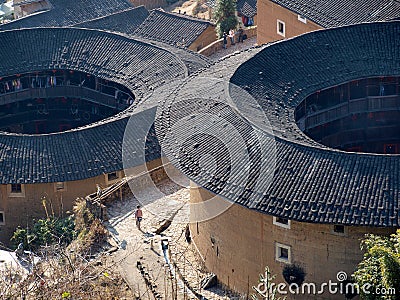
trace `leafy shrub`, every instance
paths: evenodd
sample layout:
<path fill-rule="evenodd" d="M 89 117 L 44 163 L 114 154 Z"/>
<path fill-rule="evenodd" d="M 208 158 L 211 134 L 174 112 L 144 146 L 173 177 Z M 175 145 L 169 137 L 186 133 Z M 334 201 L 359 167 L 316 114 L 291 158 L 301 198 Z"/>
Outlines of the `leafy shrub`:
<path fill-rule="evenodd" d="M 367 235 L 361 244 L 361 248 L 366 251 L 363 259 L 358 266 L 357 271 L 352 275 L 360 287 L 367 285 L 371 285 L 366 294 L 362 288 L 360 288 L 361 298 L 370 300 L 389 299 L 400 299 L 400 295 L 384 295 L 375 292 L 378 291 L 390 291 L 390 289 L 394 289 L 397 294 L 400 289 L 400 230 L 398 230 L 396 234 L 392 234 L 390 238 L 373 235 Z"/>
<path fill-rule="evenodd" d="M 24 249 L 28 249 L 33 250 L 37 249 L 41 246 L 57 243 L 64 245 L 68 244 L 76 237 L 75 225 L 73 217 L 71 216 L 63 218 L 52 217 L 44 219 L 39 219 L 35 221 L 31 228 L 24 228 L 18 227 L 15 231 L 10 241 L 15 245 L 22 243 L 24 245 Z"/>

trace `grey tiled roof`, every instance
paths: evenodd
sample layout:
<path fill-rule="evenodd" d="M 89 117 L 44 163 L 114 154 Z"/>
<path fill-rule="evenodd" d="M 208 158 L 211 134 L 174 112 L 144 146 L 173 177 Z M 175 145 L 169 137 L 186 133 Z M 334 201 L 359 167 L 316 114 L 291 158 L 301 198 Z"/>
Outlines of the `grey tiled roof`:
<path fill-rule="evenodd" d="M 119 35 L 99 31 L 70 28 L 42 28 L 38 29 L 30 29 L 1 32 L 0 55 L 2 59 L 0 63 L 0 76 L 28 72 L 37 70 L 56 69 L 66 69 L 79 70 L 121 83 L 135 91 L 139 95 L 160 85 L 162 80 L 166 80 L 185 75 L 187 71 L 182 61 L 170 52 L 155 46 Z"/>
<path fill-rule="evenodd" d="M 174 54 L 161 48 L 128 38 L 124 36 L 99 31 L 71 28 L 42 28 L 38 29 L 26 29 L 0 32 L 0 57 L 0 77 L 10 75 L 41 70 L 62 69 L 77 70 L 95 75 L 105 79 L 117 82 L 129 88 L 139 99 L 161 85 L 186 76 L 187 69 L 184 63 Z M 121 149 L 123 136 L 127 119 L 131 114 L 135 114 L 139 130 L 143 120 L 154 111 L 148 110 L 137 114 L 132 108 L 120 114 L 103 121 L 63 133 L 43 135 L 23 135 L 0 133 L 0 183 L 34 183 L 79 180 L 122 169 Z M 154 134 L 150 136 L 146 159 L 151 160 L 161 155 Z M 133 159 L 132 164 L 143 164 L 143 159 L 138 148 L 138 156 Z"/>
<path fill-rule="evenodd" d="M 173 45 L 166 44 L 160 41 L 148 40 L 139 36 L 131 36 L 136 40 L 145 42 L 167 50 L 175 54 L 186 66 L 189 74 L 196 72 L 201 69 L 210 65 L 214 62 L 209 58 L 196 52 L 195 52 L 183 47 L 177 47 Z"/>
<path fill-rule="evenodd" d="M 143 5 L 135 8 L 130 8 L 126 10 L 117 12 L 110 15 L 108 15 L 92 20 L 73 25 L 75 26 L 73 27 L 88 28 L 111 31 L 116 32 L 120 32 L 128 34 L 132 34 L 143 21 L 148 17 L 149 13 L 147 9 Z"/>
<path fill-rule="evenodd" d="M 241 13 L 243 15 L 247 17 L 254 17 L 257 13 L 257 0 L 238 0 L 237 3 L 237 11 Z"/>
<path fill-rule="evenodd" d="M 297 13 L 311 20 L 325 28 L 367 22 L 373 22 L 397 19 L 400 15 L 400 2 L 396 0 L 270 0 Z"/>
<path fill-rule="evenodd" d="M 349 153 L 329 148 L 316 143 L 299 130 L 294 119 L 294 108 L 307 96 L 319 90 L 352 80 L 368 77 L 400 75 L 400 21 L 356 25 L 314 32 L 288 40 L 230 56 L 192 78 L 160 103 L 160 117 L 156 127 L 166 149 L 174 149 L 169 157 L 180 170 L 201 186 L 229 200 L 260 212 L 304 222 L 375 226 L 400 226 L 400 155 Z M 220 101 L 227 93 L 220 91 L 216 80 L 211 80 L 208 86 L 199 92 L 200 77 L 223 78 L 241 87 L 252 95 L 262 108 L 271 125 L 275 136 L 273 140 L 268 132 L 252 125 L 234 110 Z M 181 132 L 177 124 L 188 116 L 191 121 Z M 178 139 L 173 137 L 190 132 L 197 132 L 202 129 L 204 133 Z M 209 116 L 203 122 L 195 123 L 195 119 L 204 115 Z M 243 112 L 254 107 L 245 105 L 238 110 Z M 214 157 L 202 163 L 200 157 Z M 249 121 L 256 121 L 256 115 L 250 115 Z M 191 101 L 182 102 L 182 94 Z M 233 133 L 237 133 L 238 140 L 234 139 Z M 272 156 L 276 149 L 276 160 Z"/>
<path fill-rule="evenodd" d="M 50 10 L 35 14 L 26 16 L 26 17 L 10 22 L 0 26 L 0 30 L 5 30 L 21 28 L 44 27 L 69 26 L 89 20 L 90 20 L 131 8 L 133 6 L 126 0 L 104 0 L 100 1 L 96 0 L 75 0 L 71 1 L 61 0 L 50 0 L 52 7 Z"/>
<path fill-rule="evenodd" d="M 64 1 L 60 1 L 60 3 L 56 0 L 51 2 L 57 5 L 52 10 L 40 13 L 26 18 L 22 18 L 0 26 L 0 30 L 8 30 L 16 28 L 26 28 L 56 26 L 62 26 L 103 30 L 124 34 L 146 43 L 150 43 L 175 53 L 186 65 L 190 74 L 201 68 L 210 64 L 211 60 L 204 56 L 191 51 L 185 48 L 188 45 L 183 45 L 170 40 L 176 37 L 172 36 L 166 38 L 165 32 L 149 36 L 141 33 L 146 31 L 157 22 L 165 22 L 165 27 L 158 23 L 158 26 L 172 29 L 175 20 L 180 20 L 176 23 L 187 25 L 192 24 L 187 28 L 186 37 L 189 41 L 196 38 L 202 32 L 196 24 L 204 21 L 183 15 L 169 14 L 164 19 L 156 18 L 146 21 L 150 22 L 134 36 L 136 30 L 150 14 L 145 7 L 141 6 L 134 8 L 130 5 L 126 6 L 126 0 L 113 0 L 120 4 L 110 8 L 106 4 L 103 9 L 96 9 L 96 13 L 88 12 L 83 16 L 74 18 L 74 12 L 84 10 L 85 5 L 81 1 L 83 0 L 74 1 L 74 5 L 70 4 L 66 5 Z M 92 4 L 97 6 L 97 2 Z M 67 11 L 62 11 L 68 7 Z M 180 31 L 184 32 L 185 28 Z"/>
<path fill-rule="evenodd" d="M 57 134 L 36 136 L 23 136 L 0 134 L 0 142 L 2 146 L 0 150 L 0 173 L 1 183 L 35 183 L 71 181 L 89 178 L 123 169 L 122 158 L 122 143 L 128 116 L 105 123 L 99 126 Z M 160 157 L 158 142 L 153 131 L 149 133 L 147 156 L 141 149 L 137 149 L 137 154 L 131 162 L 131 166 L 142 165 L 145 160 L 152 160 Z M 139 131 L 142 120 L 148 120 L 146 114 L 152 114 L 151 110 L 135 114 Z M 138 145 L 141 143 L 135 140 Z"/>
<path fill-rule="evenodd" d="M 144 6 L 139 6 L 141 7 L 132 8 L 90 21 L 74 25 L 74 27 L 85 28 L 89 28 L 110 31 L 127 35 L 138 40 L 158 46 L 174 53 L 184 62 L 188 69 L 188 73 L 190 74 L 201 68 L 210 64 L 211 60 L 204 56 L 189 50 L 183 47 L 176 47 L 176 44 L 172 45 L 169 40 L 165 40 L 158 37 L 153 36 L 154 40 L 148 40 L 140 34 L 135 36 L 135 31 L 139 26 L 150 14 Z M 170 19 L 166 18 L 166 24 L 169 24 Z M 186 20 L 186 16 L 178 16 L 185 20 Z"/>
<path fill-rule="evenodd" d="M 149 39 L 163 42 L 169 44 L 187 47 L 191 45 L 208 27 L 212 25 L 210 22 L 203 20 L 179 14 L 168 13 L 158 9 L 151 11 L 149 16 L 144 21 L 135 32 L 136 35 Z"/>

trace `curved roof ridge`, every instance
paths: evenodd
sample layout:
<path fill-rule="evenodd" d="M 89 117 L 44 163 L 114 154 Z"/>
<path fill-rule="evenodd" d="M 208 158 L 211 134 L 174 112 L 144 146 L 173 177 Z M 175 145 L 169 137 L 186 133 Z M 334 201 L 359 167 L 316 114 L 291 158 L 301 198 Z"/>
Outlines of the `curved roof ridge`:
<path fill-rule="evenodd" d="M 193 85 L 189 83 L 167 99 L 161 99 L 160 107 L 163 111 L 156 128 L 162 138 L 185 116 L 212 115 L 220 119 L 206 124 L 193 124 L 193 128 L 206 128 L 206 134 L 193 134 L 182 143 L 177 128 L 178 139 L 169 133 L 169 139 L 163 139 L 163 145 L 172 151 L 170 161 L 188 177 L 202 187 L 228 200 L 258 212 L 302 222 L 362 226 L 400 227 L 400 155 L 346 152 L 323 146 L 307 137 L 297 126 L 294 116 L 294 108 L 307 95 L 320 89 L 327 88 L 339 82 L 346 82 L 358 77 L 383 76 L 400 76 L 399 36 L 400 32 L 400 21 L 360 24 L 312 32 L 295 38 L 271 44 L 236 55 L 232 55 L 216 63 L 206 70 L 198 72 L 190 78 Z M 201 95 L 194 87 L 199 77 L 226 80 L 241 87 L 255 99 L 262 108 L 275 134 L 274 140 L 258 128 L 242 121 L 243 116 L 237 114 L 226 105 L 216 105 L 222 95 Z M 218 163 L 214 168 L 202 165 L 198 158 L 210 156 Z M 207 89 L 216 93 L 222 89 L 211 79 Z M 234 130 L 239 136 L 240 142 L 232 142 L 233 136 L 229 134 Z M 228 145 L 220 143 L 227 135 L 232 146 L 227 151 Z M 193 100 L 183 104 L 181 93 Z M 232 157 L 239 157 L 234 164 L 229 162 Z M 270 156 L 272 149 L 276 149 L 276 156 Z M 187 131 L 195 130 L 188 125 Z"/>
<path fill-rule="evenodd" d="M 31 31 L 44 32 L 48 31 L 49 34 L 60 33 L 64 35 L 69 31 L 74 31 L 82 33 L 98 33 L 103 34 L 113 39 L 120 39 L 127 42 L 137 43 L 143 46 L 153 48 L 159 51 L 167 53 L 172 57 L 178 58 L 173 52 L 157 45 L 148 43 L 144 40 L 136 39 L 134 37 L 123 34 L 116 34 L 103 30 L 89 29 L 70 27 L 58 27 L 56 28 L 52 27 L 48 28 L 44 27 L 39 28 L 17 29 L 0 32 L 0 36 L 17 32 L 27 32 Z M 134 94 L 138 97 L 140 102 L 141 94 L 137 94 L 138 91 L 134 89 L 131 84 L 120 79 L 120 74 L 115 78 L 112 77 L 115 76 L 110 73 L 107 79 L 120 83 L 131 89 Z M 70 130 L 73 131 L 100 125 L 110 121 L 115 121 L 122 112 L 114 116 L 102 120 L 98 122 L 90 124 Z M 176 63 L 178 63 L 183 71 L 183 76 L 188 76 L 188 70 L 185 64 L 180 60 L 176 58 Z M 104 72 L 97 75 L 98 71 L 92 72 L 89 64 L 85 66 L 87 71 L 85 72 L 102 77 L 104 77 Z M 0 74 L 3 76 L 15 74 L 18 70 L 13 70 L 9 73 L 1 68 L 1 63 L 0 66 Z M 72 65 L 67 68 L 70 70 L 83 71 L 82 69 Z M 177 74 L 171 74 L 170 80 L 175 80 Z M 169 59 L 166 63 L 166 67 L 170 68 L 171 61 Z M 53 66 L 52 69 L 65 69 L 62 67 L 57 67 Z M 28 55 L 36 55 L 32 52 L 29 52 Z M 142 93 L 146 92 L 143 90 L 138 90 Z M 141 80 L 138 76 L 135 80 Z M 141 85 L 146 86 L 145 81 Z M 64 47 L 66 41 L 63 39 Z M 0 45 L 0 53 L 2 47 Z M 23 134 L 18 135 L 23 137 Z M 133 73 L 129 76 L 132 77 Z M 4 59 L 7 56 L 3 56 Z M 36 71 L 35 69 L 30 71 Z"/>

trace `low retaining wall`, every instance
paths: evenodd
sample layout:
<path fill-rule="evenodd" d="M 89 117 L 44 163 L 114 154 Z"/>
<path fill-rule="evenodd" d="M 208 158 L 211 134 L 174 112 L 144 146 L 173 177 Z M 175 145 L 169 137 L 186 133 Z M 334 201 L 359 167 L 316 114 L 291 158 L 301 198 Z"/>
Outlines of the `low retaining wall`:
<path fill-rule="evenodd" d="M 210 56 L 218 51 L 222 50 L 223 48 L 223 38 L 221 38 L 200 50 L 201 51 L 197 52 L 205 56 Z M 252 26 L 254 27 L 245 28 L 243 34 L 248 36 L 247 37 L 247 38 L 251 38 L 252 37 L 257 36 L 257 26 Z M 229 36 L 227 39 L 227 48 L 232 46 Z M 235 38 L 236 43 L 238 39 L 238 35 L 236 33 Z"/>
<path fill-rule="evenodd" d="M 136 7 L 142 5 L 144 5 L 146 9 L 150 10 L 153 9 L 157 8 L 164 7 L 168 6 L 170 3 L 169 4 L 167 0 L 130 0 L 128 1 Z"/>

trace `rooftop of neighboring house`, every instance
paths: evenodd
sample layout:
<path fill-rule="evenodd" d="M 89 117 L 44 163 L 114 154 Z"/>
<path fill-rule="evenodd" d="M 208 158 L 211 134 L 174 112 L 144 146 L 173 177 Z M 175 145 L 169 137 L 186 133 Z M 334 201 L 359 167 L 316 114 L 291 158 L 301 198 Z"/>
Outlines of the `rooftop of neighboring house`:
<path fill-rule="evenodd" d="M 148 11 L 143 5 L 138 7 L 132 7 L 125 10 L 116 12 L 111 14 L 87 21 L 82 22 L 74 25 L 74 27 L 87 28 L 97 29 L 111 31 L 116 32 L 120 32 L 128 34 L 133 34 L 135 31 L 143 22 L 149 15 Z"/>
<path fill-rule="evenodd" d="M 400 0 L 269 0 L 292 11 L 303 16 L 325 28 L 347 25 L 365 22 L 371 22 L 393 20 L 400 17 Z"/>
<path fill-rule="evenodd" d="M 49 0 L 52 7 L 48 10 L 38 12 L 10 22 L 0 26 L 0 30 L 5 30 L 21 28 L 43 27 L 70 26 L 90 20 L 132 8 L 132 5 L 126 0 L 109 0 L 105 1 L 91 0 L 76 0 L 72 1 L 58 0 Z"/>
<path fill-rule="evenodd" d="M 208 27 L 213 26 L 211 22 L 186 15 L 166 12 L 161 9 L 155 9 L 150 12 L 150 14 L 137 29 L 134 34 L 144 38 L 163 42 L 169 44 L 187 47 L 191 45 Z"/>

